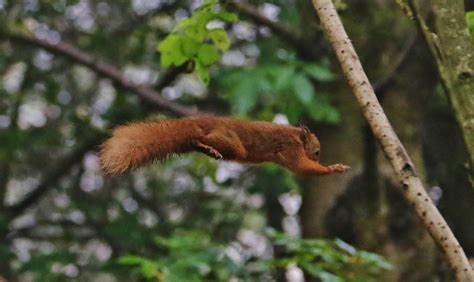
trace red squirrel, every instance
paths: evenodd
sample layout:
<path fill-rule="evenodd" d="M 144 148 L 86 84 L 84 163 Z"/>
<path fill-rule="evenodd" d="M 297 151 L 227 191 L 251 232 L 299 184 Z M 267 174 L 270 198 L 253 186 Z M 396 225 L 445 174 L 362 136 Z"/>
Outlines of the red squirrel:
<path fill-rule="evenodd" d="M 100 157 L 101 166 L 107 174 L 120 174 L 156 160 L 163 160 L 174 154 L 179 154 L 197 151 L 219 160 L 236 161 L 242 163 L 253 163 L 274 162 L 300 175 L 327 174 L 346 171 L 351 168 L 343 164 L 323 165 L 319 162 L 320 150 L 320 144 L 316 136 L 303 126 L 299 127 L 278 124 L 262 121 L 248 121 L 225 117 L 207 116 L 198 116 L 170 120 L 132 123 L 114 129 L 110 138 L 102 146 Z"/>

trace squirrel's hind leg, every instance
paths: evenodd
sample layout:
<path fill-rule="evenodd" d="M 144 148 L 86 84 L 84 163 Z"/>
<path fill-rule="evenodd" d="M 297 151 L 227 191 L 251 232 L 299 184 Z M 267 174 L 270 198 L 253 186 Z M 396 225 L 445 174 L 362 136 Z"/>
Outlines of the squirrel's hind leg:
<path fill-rule="evenodd" d="M 196 150 L 204 153 L 213 158 L 218 159 L 237 160 L 241 160 L 245 159 L 247 155 L 247 151 L 242 144 L 239 138 L 233 131 L 227 130 L 216 130 L 192 142 L 196 148 Z"/>
<path fill-rule="evenodd" d="M 209 156 L 218 160 L 223 159 L 223 157 L 221 153 L 219 151 L 212 147 L 201 142 L 201 141 L 196 140 L 194 141 L 193 142 L 194 147 L 195 145 L 196 150 L 205 154 Z"/>

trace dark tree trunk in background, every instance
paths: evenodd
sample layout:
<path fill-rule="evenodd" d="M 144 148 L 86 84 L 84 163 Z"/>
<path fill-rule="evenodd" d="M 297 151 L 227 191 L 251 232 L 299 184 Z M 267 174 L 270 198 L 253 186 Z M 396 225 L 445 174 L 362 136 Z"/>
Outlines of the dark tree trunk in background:
<path fill-rule="evenodd" d="M 474 183 L 474 97 L 474 43 L 468 30 L 465 15 L 464 0 L 436 0 L 434 1 L 399 1 L 397 2 L 407 14 L 417 24 L 425 39 L 437 65 L 440 77 L 446 90 L 446 95 L 449 100 L 454 116 L 458 123 L 459 131 L 464 141 L 464 146 L 468 157 L 466 165 L 471 177 L 471 182 Z M 427 3 L 429 3 L 430 13 L 426 17 Z"/>
<path fill-rule="evenodd" d="M 468 256 L 474 256 L 474 224 L 473 224 L 474 212 L 473 206 L 474 200 L 474 191 L 469 180 L 469 175 L 464 166 L 467 160 L 467 153 L 465 148 L 460 130 L 453 115 L 448 112 L 449 108 L 445 106 L 437 105 L 429 105 L 424 112 L 423 132 L 424 144 L 423 148 L 425 160 L 428 183 L 432 186 L 438 186 L 441 190 L 441 199 L 439 203 L 439 208 L 452 228 Z M 439 96 L 434 98 L 433 103 L 442 103 Z M 450 149 L 446 150 L 447 145 Z"/>
<path fill-rule="evenodd" d="M 420 105 L 423 104 L 423 121 L 422 125 L 423 141 L 423 152 L 425 163 L 428 184 L 433 187 L 440 187 L 432 192 L 441 192 L 439 206 L 440 210 L 457 236 L 467 255 L 471 257 L 474 256 L 474 223 L 473 225 L 474 211 L 473 207 L 474 199 L 474 190 L 469 180 L 469 175 L 468 171 L 465 167 L 468 158 L 461 131 L 454 116 L 451 111 L 447 100 L 443 97 L 443 93 L 433 91 L 419 98 L 420 100 Z"/>

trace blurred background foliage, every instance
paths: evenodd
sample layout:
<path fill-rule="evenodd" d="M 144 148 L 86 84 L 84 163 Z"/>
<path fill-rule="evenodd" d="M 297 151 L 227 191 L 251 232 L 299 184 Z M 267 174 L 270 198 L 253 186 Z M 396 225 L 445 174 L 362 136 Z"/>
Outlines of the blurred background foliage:
<path fill-rule="evenodd" d="M 323 36 L 310 1 L 124 0 L 0 0 L 0 275 L 12 281 L 334 281 L 445 281 L 451 278 L 448 269 L 432 241 L 398 191 L 398 184 L 366 125 Z M 423 177 L 431 195 L 470 257 L 474 257 L 474 227 L 472 223 L 474 194 L 465 164 L 467 160 L 465 145 L 438 75 L 434 61 L 416 27 L 392 1 L 336 0 L 339 11 L 385 110 Z M 100 144 L 114 126 L 131 121 L 183 116 L 196 109 L 209 113 L 295 124 L 304 123 L 318 135 L 322 144 L 323 162 L 345 162 L 354 168 L 348 174 L 302 179 L 272 164 L 255 167 L 215 161 L 199 154 L 184 155 L 119 177 L 104 177 L 97 162 Z M 466 14 L 466 21 L 472 33 L 472 12 Z M 468 10 L 474 5 L 466 1 Z"/>

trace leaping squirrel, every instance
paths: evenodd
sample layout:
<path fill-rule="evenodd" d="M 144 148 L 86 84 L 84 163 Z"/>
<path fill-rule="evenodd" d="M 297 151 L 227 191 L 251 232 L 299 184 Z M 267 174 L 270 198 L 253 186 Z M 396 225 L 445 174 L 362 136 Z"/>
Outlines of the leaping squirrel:
<path fill-rule="evenodd" d="M 319 162 L 320 150 L 320 144 L 316 136 L 305 127 L 297 127 L 261 121 L 245 121 L 232 118 L 209 116 L 198 116 L 178 119 L 172 119 L 160 121 L 131 123 L 114 129 L 111 137 L 102 146 L 100 157 L 101 166 L 106 173 L 113 174 L 120 174 L 156 160 L 163 160 L 174 154 L 179 154 L 197 151 L 219 160 L 236 161 L 242 163 L 254 163 L 273 162 L 285 167 L 300 175 L 325 174 L 347 171 L 351 168 L 343 164 L 323 165 Z"/>

